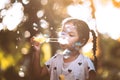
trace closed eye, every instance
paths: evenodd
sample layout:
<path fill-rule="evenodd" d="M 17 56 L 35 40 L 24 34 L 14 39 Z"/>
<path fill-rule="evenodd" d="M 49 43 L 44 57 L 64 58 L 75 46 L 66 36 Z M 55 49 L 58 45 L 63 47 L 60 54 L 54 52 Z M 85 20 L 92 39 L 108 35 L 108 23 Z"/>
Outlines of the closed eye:
<path fill-rule="evenodd" d="M 74 37 L 76 35 L 73 33 L 69 33 L 69 36 Z"/>

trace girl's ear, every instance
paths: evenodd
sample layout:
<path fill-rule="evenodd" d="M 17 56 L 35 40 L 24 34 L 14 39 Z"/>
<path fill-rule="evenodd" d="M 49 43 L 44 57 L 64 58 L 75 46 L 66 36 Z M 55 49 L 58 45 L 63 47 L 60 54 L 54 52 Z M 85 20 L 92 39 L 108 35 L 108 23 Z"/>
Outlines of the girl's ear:
<path fill-rule="evenodd" d="M 76 42 L 74 45 L 76 50 L 79 50 L 81 46 L 82 45 L 80 41 Z"/>
<path fill-rule="evenodd" d="M 86 39 L 81 39 L 83 40 L 79 40 L 79 41 L 75 43 L 75 46 L 77 46 L 81 47 L 85 45 L 86 43 Z"/>
<path fill-rule="evenodd" d="M 89 71 L 89 80 L 96 80 L 96 72 L 94 70 L 90 70 L 92 71 Z"/>

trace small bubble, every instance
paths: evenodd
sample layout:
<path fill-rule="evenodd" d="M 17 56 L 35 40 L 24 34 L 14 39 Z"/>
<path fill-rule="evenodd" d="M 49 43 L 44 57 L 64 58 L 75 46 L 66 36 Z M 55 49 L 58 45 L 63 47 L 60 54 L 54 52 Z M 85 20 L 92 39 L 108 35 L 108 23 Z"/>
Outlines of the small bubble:
<path fill-rule="evenodd" d="M 28 4 L 30 1 L 31 0 L 22 0 L 23 4 Z"/>
<path fill-rule="evenodd" d="M 38 28 L 34 27 L 32 28 L 36 31 L 38 31 Z"/>
<path fill-rule="evenodd" d="M 25 31 L 24 36 L 26 38 L 30 37 L 30 35 L 31 35 L 29 31 Z"/>
<path fill-rule="evenodd" d="M 53 27 L 51 27 L 50 30 L 53 30 Z"/>
<path fill-rule="evenodd" d="M 28 53 L 28 49 L 26 48 L 22 48 L 21 50 L 22 54 L 27 54 Z"/>
<path fill-rule="evenodd" d="M 18 49 L 18 46 L 16 44 L 16 49 Z"/>
<path fill-rule="evenodd" d="M 20 77 L 25 77 L 25 73 L 23 71 L 19 71 L 18 73 Z"/>
<path fill-rule="evenodd" d="M 19 32 L 21 31 L 17 31 L 17 34 L 21 33 Z"/>
<path fill-rule="evenodd" d="M 41 0 L 41 4 L 43 5 L 47 5 L 48 1 L 49 0 Z"/>
<path fill-rule="evenodd" d="M 36 27 L 38 26 L 37 23 L 33 23 L 33 26 Z"/>
<path fill-rule="evenodd" d="M 39 10 L 37 13 L 37 17 L 40 18 L 44 15 L 44 10 Z"/>
<path fill-rule="evenodd" d="M 49 25 L 47 21 L 43 19 L 41 19 L 40 22 L 40 26 L 45 29 L 49 27 Z"/>

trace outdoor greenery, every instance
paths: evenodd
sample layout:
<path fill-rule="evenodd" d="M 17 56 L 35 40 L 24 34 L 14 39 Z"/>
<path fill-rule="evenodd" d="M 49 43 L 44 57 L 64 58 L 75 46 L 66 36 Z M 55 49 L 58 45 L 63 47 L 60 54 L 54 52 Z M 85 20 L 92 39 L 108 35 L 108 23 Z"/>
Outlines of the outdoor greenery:
<path fill-rule="evenodd" d="M 10 31 L 6 29 L 0 31 L 0 80 L 34 80 L 34 76 L 33 78 L 31 63 L 32 57 L 33 51 L 34 53 L 32 46 L 30 42 L 31 37 L 32 37 L 41 32 L 41 33 L 50 35 L 50 37 L 56 37 L 56 32 L 58 29 L 60 25 L 62 19 L 68 16 L 68 15 L 63 12 L 60 11 L 65 9 L 63 8 L 65 7 L 71 3 L 72 2 L 70 2 L 66 0 L 47 0 L 51 2 L 48 2 L 49 5 L 44 5 L 40 4 L 40 0 L 31 0 L 29 4 L 28 5 L 24 5 L 24 14 L 28 16 L 28 19 L 24 22 L 18 26 L 18 28 L 14 31 Z M 102 34 L 98 32 L 97 40 L 98 38 L 97 45 L 97 60 L 98 58 L 97 67 L 97 80 L 120 80 L 120 40 L 115 40 L 111 38 L 107 35 L 106 34 Z M 37 27 L 37 30 L 33 29 L 33 23 L 35 23 L 38 25 L 39 25 L 39 21 L 40 19 L 44 19 L 48 22 L 50 27 L 46 30 L 40 27 Z M 52 53 L 55 53 L 56 50 L 60 48 L 59 47 L 58 44 L 55 43 L 50 46 Z M 45 13 L 39 20 L 36 15 L 37 11 L 43 9 L 44 9 Z M 61 8 L 59 9 L 54 10 L 52 9 L 53 5 L 53 3 L 57 3 L 61 4 Z M 25 36 L 25 32 L 27 31 L 30 32 L 30 36 L 26 38 Z M 25 75 L 19 74 L 20 70 L 21 71 L 23 71 Z M 42 59 L 42 63 L 43 63 L 47 60 Z M 48 80 L 46 76 L 45 79 L 41 79 L 44 80 Z M 0 21 L 2 21 L 2 18 L 0 18 Z M 20 2 L 21 2 L 21 0 L 17 0 Z M 13 0 L 12 0 L 13 2 L 15 1 Z M 19 35 L 18 33 L 19 31 Z"/>

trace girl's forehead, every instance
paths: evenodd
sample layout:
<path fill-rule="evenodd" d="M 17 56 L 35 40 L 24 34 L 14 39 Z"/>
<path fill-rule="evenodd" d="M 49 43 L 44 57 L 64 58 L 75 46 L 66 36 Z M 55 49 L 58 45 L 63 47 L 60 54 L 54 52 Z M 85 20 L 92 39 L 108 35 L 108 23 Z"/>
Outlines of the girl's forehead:
<path fill-rule="evenodd" d="M 65 24 L 63 27 L 63 29 L 68 29 L 72 30 L 76 29 L 76 25 L 75 27 L 72 23 L 70 24 Z"/>
<path fill-rule="evenodd" d="M 65 24 L 63 27 L 62 31 L 69 32 L 67 33 L 72 32 L 76 32 L 77 31 L 76 26 L 75 26 L 72 24 Z"/>

